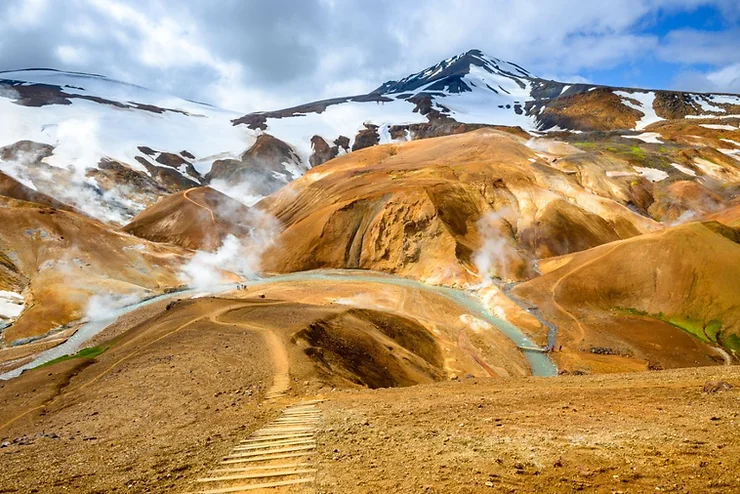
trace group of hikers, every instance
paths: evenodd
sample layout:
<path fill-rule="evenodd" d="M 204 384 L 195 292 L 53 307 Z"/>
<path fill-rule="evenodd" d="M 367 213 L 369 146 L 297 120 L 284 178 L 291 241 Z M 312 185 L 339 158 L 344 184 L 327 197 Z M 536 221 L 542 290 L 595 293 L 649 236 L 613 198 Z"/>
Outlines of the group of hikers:
<path fill-rule="evenodd" d="M 237 290 L 248 290 L 248 286 L 245 284 L 237 284 Z"/>

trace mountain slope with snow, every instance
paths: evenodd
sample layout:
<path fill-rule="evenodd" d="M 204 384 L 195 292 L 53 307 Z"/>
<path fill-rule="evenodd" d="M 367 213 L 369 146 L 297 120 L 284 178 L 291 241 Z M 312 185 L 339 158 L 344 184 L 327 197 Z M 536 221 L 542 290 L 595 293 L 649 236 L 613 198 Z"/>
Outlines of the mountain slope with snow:
<path fill-rule="evenodd" d="M 305 157 L 317 155 L 332 157 L 371 145 L 460 132 L 483 126 L 503 126 L 518 127 L 527 132 L 641 130 L 661 120 L 691 118 L 733 118 L 740 115 L 740 96 L 674 92 L 610 87 L 586 84 L 570 84 L 541 79 L 514 63 L 487 56 L 478 50 L 471 50 L 397 81 L 389 81 L 368 94 L 320 101 L 282 110 L 252 113 L 235 120 L 235 124 L 243 124 L 252 129 L 260 129 L 294 146 Z"/>
<path fill-rule="evenodd" d="M 740 96 L 719 95 L 607 87 L 585 84 L 569 84 L 541 79 L 520 66 L 471 50 L 401 79 L 387 82 L 367 94 L 319 101 L 281 110 L 242 115 L 95 75 L 38 68 L 0 73 L 0 171 L 27 187 L 103 221 L 122 225 L 164 196 L 206 184 L 249 204 L 275 191 L 310 168 L 343 154 L 378 144 L 461 133 L 484 127 L 500 127 L 523 137 L 551 132 L 617 132 L 624 137 L 656 140 L 655 127 L 680 122 L 736 128 L 740 123 Z M 719 147 L 726 156 L 738 157 L 733 139 Z"/>
<path fill-rule="evenodd" d="M 233 113 L 206 105 L 185 100 L 95 75 L 42 69 L 0 72 L 0 126 L 1 170 L 31 188 L 74 206 L 96 218 L 121 223 L 127 220 L 160 197 L 179 190 L 200 185 L 216 159 L 237 158 L 254 143 L 253 132 L 232 126 Z"/>

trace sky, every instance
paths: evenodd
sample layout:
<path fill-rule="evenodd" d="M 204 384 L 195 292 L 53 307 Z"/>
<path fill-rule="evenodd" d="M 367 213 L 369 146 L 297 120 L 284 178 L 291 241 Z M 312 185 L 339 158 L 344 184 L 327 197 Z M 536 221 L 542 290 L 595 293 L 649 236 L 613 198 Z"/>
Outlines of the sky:
<path fill-rule="evenodd" d="M 0 70 L 40 67 L 96 73 L 149 88 L 243 112 L 276 109 L 319 99 L 366 93 L 387 80 L 397 79 L 475 47 L 488 55 L 517 63 L 540 77 L 566 81 L 649 88 L 740 93 L 740 0 L 428 0 L 417 2 L 346 0 L 10 0 L 0 3 Z"/>

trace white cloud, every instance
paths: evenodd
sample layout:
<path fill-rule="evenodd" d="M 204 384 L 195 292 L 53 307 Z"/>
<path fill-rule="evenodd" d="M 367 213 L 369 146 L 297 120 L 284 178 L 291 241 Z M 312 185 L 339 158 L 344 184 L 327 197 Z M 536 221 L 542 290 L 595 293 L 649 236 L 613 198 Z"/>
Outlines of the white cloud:
<path fill-rule="evenodd" d="M 738 48 L 740 44 L 740 29 L 729 30 L 724 32 L 710 31 L 704 31 L 693 29 L 681 29 L 670 32 L 666 35 L 661 45 L 657 50 L 658 57 L 665 61 L 683 64 L 708 64 L 717 65 L 740 61 L 740 52 Z"/>
<path fill-rule="evenodd" d="M 682 71 L 674 77 L 673 84 L 675 88 L 689 91 L 710 92 L 719 92 L 740 93 L 740 62 L 715 70 L 711 70 L 706 72 L 694 71 Z"/>
<path fill-rule="evenodd" d="M 49 4 L 49 0 L 23 0 L 15 2 L 9 3 L 8 14 L 7 19 L 9 23 L 21 29 L 38 25 L 42 22 Z"/>
<path fill-rule="evenodd" d="M 63 45 L 56 48 L 56 53 L 61 62 L 66 65 L 83 65 L 87 63 L 89 59 L 89 56 L 87 52 L 84 48 L 67 45 Z"/>
<path fill-rule="evenodd" d="M 412 3 L 381 0 L 371 3 L 354 0 L 272 0 L 268 2 L 221 1 L 217 9 L 207 2 L 92 0 L 70 0 L 63 9 L 51 9 L 47 0 L 28 0 L 0 5 L 0 70 L 29 66 L 51 66 L 106 74 L 114 78 L 241 111 L 277 108 L 321 98 L 368 91 L 389 79 L 397 79 L 460 52 L 476 47 L 495 57 L 514 61 L 535 73 L 573 80 L 569 76 L 632 64 L 648 66 L 655 57 L 675 64 L 708 64 L 713 74 L 738 63 L 738 31 L 710 32 L 684 29 L 661 38 L 644 30 L 666 14 L 712 4 L 722 9 L 729 26 L 740 14 L 739 2 L 731 0 L 615 0 L 611 2 L 584 2 L 580 0 L 430 0 Z"/>

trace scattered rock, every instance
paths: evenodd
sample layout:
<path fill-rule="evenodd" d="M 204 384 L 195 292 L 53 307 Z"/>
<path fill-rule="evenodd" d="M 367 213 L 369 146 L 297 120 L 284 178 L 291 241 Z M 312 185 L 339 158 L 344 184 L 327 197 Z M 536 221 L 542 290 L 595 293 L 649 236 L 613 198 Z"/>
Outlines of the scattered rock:
<path fill-rule="evenodd" d="M 703 391 L 706 393 L 715 393 L 725 391 L 732 389 L 732 385 L 725 381 L 709 381 L 704 384 Z"/>

